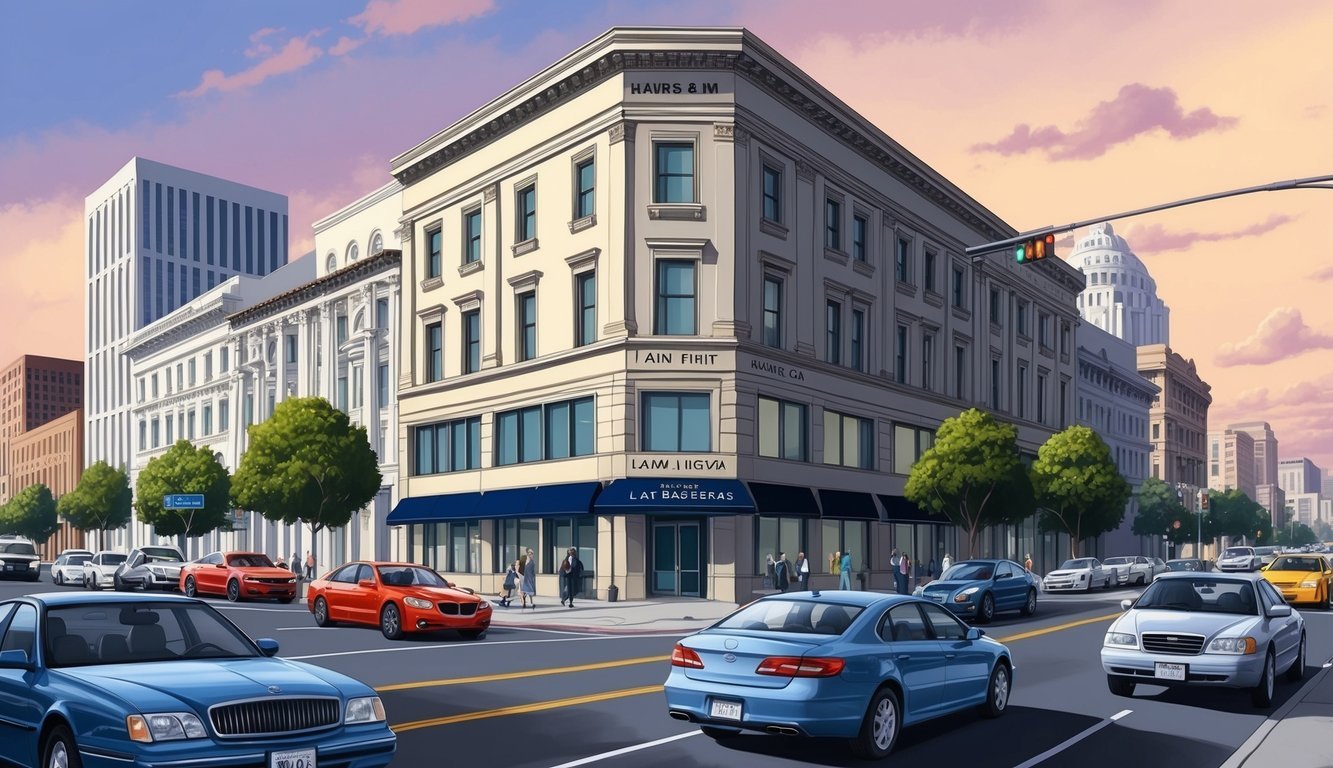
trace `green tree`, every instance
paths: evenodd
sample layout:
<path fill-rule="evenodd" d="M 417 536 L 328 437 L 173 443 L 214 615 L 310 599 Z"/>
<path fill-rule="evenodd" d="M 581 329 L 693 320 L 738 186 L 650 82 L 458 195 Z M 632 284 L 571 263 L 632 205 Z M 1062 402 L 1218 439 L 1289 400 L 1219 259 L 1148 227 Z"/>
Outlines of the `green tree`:
<path fill-rule="evenodd" d="M 110 467 L 105 461 L 99 461 L 83 472 L 76 489 L 59 498 L 57 508 L 59 516 L 67 521 L 77 529 L 85 532 L 98 531 L 98 549 L 103 548 L 102 532 L 118 529 L 127 525 L 132 517 L 132 495 L 128 477 L 123 469 Z"/>
<path fill-rule="evenodd" d="M 1300 547 L 1316 543 L 1321 540 L 1311 527 L 1299 522 L 1295 522 L 1274 530 L 1274 544 L 1285 546 Z"/>
<path fill-rule="evenodd" d="M 1321 542 L 1333 540 L 1333 526 L 1323 520 L 1315 520 L 1312 531 L 1315 535 L 1317 541 Z"/>
<path fill-rule="evenodd" d="M 351 424 L 347 416 L 321 397 L 290 398 L 278 404 L 271 418 L 248 429 L 249 445 L 232 480 L 232 499 L 236 507 L 257 512 L 270 520 L 287 524 L 305 523 L 316 536 L 321 529 L 346 525 L 354 512 L 366 506 L 379 490 L 382 478 L 364 427 Z"/>
<path fill-rule="evenodd" d="M 1036 502 L 1042 507 L 1041 528 L 1045 531 L 1062 531 L 1070 536 L 1070 558 L 1079 558 L 1079 545 L 1083 540 L 1114 530 L 1123 521 L 1125 505 L 1133 491 L 1118 471 L 1109 448 L 1097 433 L 1087 426 L 1075 425 L 1053 435 L 1042 445 L 1030 470 L 1030 476 Z"/>
<path fill-rule="evenodd" d="M 1132 524 L 1132 532 L 1139 536 L 1166 536 L 1171 543 L 1178 545 L 1195 540 L 1197 533 L 1197 520 L 1196 515 L 1181 504 L 1175 490 L 1169 485 L 1157 478 L 1147 478 L 1137 491 L 1138 509 Z"/>
<path fill-rule="evenodd" d="M 24 488 L 0 508 L 0 531 L 20 535 L 40 544 L 44 542 L 59 529 L 56 502 L 47 486 L 39 483 Z"/>
<path fill-rule="evenodd" d="M 204 535 L 227 524 L 230 519 L 230 478 L 209 447 L 196 447 L 187 440 L 179 440 L 164 453 L 150 460 L 137 479 L 135 493 L 135 506 L 142 521 L 152 525 L 159 536 L 191 537 Z M 167 509 L 163 503 L 167 494 L 204 494 L 204 506 L 200 509 Z"/>
<path fill-rule="evenodd" d="M 1016 427 L 997 421 L 989 413 L 974 408 L 943 421 L 932 446 L 912 467 L 904 492 L 906 499 L 932 514 L 943 516 L 967 533 L 970 556 L 978 556 L 981 533 L 989 527 L 1026 518 L 1034 512 L 1031 485 L 1018 451 Z"/>
<path fill-rule="evenodd" d="M 1266 509 L 1237 488 L 1222 492 L 1212 490 L 1209 495 L 1210 509 L 1205 515 L 1204 539 L 1209 540 L 1218 536 L 1237 538 L 1243 537 L 1260 545 L 1273 545 L 1273 533 L 1270 516 Z"/>

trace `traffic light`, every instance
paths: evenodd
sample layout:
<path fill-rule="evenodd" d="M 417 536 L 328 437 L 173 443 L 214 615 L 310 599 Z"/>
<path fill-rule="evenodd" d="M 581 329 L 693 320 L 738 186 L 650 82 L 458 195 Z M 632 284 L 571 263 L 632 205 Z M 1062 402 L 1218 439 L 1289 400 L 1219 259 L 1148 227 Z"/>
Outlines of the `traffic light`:
<path fill-rule="evenodd" d="M 1043 236 L 1031 238 L 1015 246 L 1015 255 L 1017 263 L 1023 264 L 1046 259 L 1055 255 L 1055 235 L 1051 233 Z"/>
<path fill-rule="evenodd" d="M 1209 510 L 1209 493 L 1206 491 L 1200 491 L 1200 500 L 1201 510 L 1205 512 Z"/>

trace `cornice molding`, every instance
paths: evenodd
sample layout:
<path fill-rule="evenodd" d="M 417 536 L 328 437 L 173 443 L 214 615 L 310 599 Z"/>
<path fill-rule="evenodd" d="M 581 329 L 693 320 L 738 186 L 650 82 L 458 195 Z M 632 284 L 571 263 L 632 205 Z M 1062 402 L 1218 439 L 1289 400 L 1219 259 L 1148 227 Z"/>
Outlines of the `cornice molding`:
<path fill-rule="evenodd" d="M 227 317 L 234 329 L 251 327 L 311 300 L 355 284 L 363 280 L 399 267 L 401 260 L 401 250 L 385 250 L 367 259 L 357 261 L 346 267 L 283 293 Z"/>
<path fill-rule="evenodd" d="M 199 404 L 203 398 L 219 395 L 229 394 L 231 389 L 231 381 L 228 377 L 186 390 L 176 392 L 170 395 L 137 405 L 131 412 L 137 416 L 147 416 L 165 411 L 174 407 L 192 403 Z"/>
<path fill-rule="evenodd" d="M 180 314 L 171 325 L 159 328 L 149 328 L 133 337 L 122 351 L 131 359 L 137 359 L 195 337 L 207 330 L 225 323 L 228 319 L 226 302 L 219 300 L 200 310 L 189 306 L 177 310 Z"/>

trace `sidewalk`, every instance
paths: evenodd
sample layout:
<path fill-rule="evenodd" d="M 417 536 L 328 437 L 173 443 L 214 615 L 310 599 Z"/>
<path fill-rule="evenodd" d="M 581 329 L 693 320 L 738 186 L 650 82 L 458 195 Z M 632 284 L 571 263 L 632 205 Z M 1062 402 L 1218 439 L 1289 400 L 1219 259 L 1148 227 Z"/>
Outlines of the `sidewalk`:
<path fill-rule="evenodd" d="M 500 606 L 495 598 L 488 598 L 493 606 L 492 627 L 500 627 L 555 630 L 612 634 L 648 634 L 677 632 L 685 634 L 705 628 L 736 610 L 736 604 L 704 599 L 658 599 L 609 603 L 604 601 L 576 601 L 573 609 L 561 605 L 556 598 L 539 596 L 536 609 L 522 609 L 516 599 L 508 608 Z"/>
<path fill-rule="evenodd" d="M 1272 765 L 1287 768 L 1325 768 L 1333 764 L 1333 694 L 1333 667 L 1325 666 L 1298 693 L 1278 710 L 1223 764 L 1222 768 L 1267 768 Z"/>

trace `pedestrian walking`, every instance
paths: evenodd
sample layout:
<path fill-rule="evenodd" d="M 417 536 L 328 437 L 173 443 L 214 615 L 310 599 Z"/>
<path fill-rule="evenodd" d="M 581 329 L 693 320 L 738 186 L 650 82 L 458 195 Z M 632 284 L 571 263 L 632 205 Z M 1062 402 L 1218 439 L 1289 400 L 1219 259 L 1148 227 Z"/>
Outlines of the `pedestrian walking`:
<path fill-rule="evenodd" d="M 1032 557 L 1030 553 L 1027 553 L 1024 565 L 1025 569 L 1028 573 L 1032 573 L 1033 562 Z"/>
<path fill-rule="evenodd" d="M 891 550 L 889 561 L 891 573 L 893 580 L 895 592 L 901 593 L 899 582 L 898 572 L 900 567 L 901 557 L 896 547 Z"/>
<path fill-rule="evenodd" d="M 307 550 L 307 553 L 305 561 L 305 580 L 315 580 L 316 562 L 315 558 L 310 550 Z"/>
<path fill-rule="evenodd" d="M 523 562 L 520 583 L 520 591 L 523 608 L 531 607 L 535 609 L 535 590 L 536 571 L 535 554 L 531 548 L 527 548 Z"/>
<path fill-rule="evenodd" d="M 851 590 L 851 585 L 850 579 L 852 567 L 852 557 L 850 552 L 843 552 L 839 566 L 839 589 L 844 590 Z"/>
<path fill-rule="evenodd" d="M 842 553 L 839 551 L 835 551 L 829 555 L 829 569 L 828 573 L 835 576 L 838 572 L 840 567 Z"/>
<path fill-rule="evenodd" d="M 500 595 L 500 604 L 504 607 L 509 607 L 511 603 L 520 578 L 521 560 L 516 560 L 509 565 L 504 577 L 503 585 L 503 589 Z"/>
<path fill-rule="evenodd" d="M 774 564 L 774 585 L 778 592 L 783 593 L 787 591 L 790 581 L 790 564 L 785 556 L 785 552 L 780 552 L 775 559 Z"/>
<path fill-rule="evenodd" d="M 905 552 L 899 557 L 899 565 L 896 571 L 897 583 L 897 590 L 899 594 L 909 594 L 909 582 L 911 562 L 910 556 Z"/>
<path fill-rule="evenodd" d="M 290 569 L 297 580 L 300 581 L 302 577 L 302 572 L 301 563 L 298 552 L 294 551 L 292 554 L 289 565 Z"/>
<path fill-rule="evenodd" d="M 809 590 L 809 563 L 804 552 L 798 552 L 797 558 L 794 564 L 794 573 L 799 586 L 800 591 L 805 591 Z"/>
<path fill-rule="evenodd" d="M 561 592 L 561 605 L 567 604 L 570 609 L 574 608 L 574 599 L 581 589 L 581 582 L 584 570 L 584 566 L 578 557 L 576 548 L 570 547 L 560 566 Z"/>
<path fill-rule="evenodd" d="M 946 553 L 943 559 L 942 564 L 942 568 L 941 575 L 947 572 L 953 565 L 953 561 L 950 554 Z"/>

